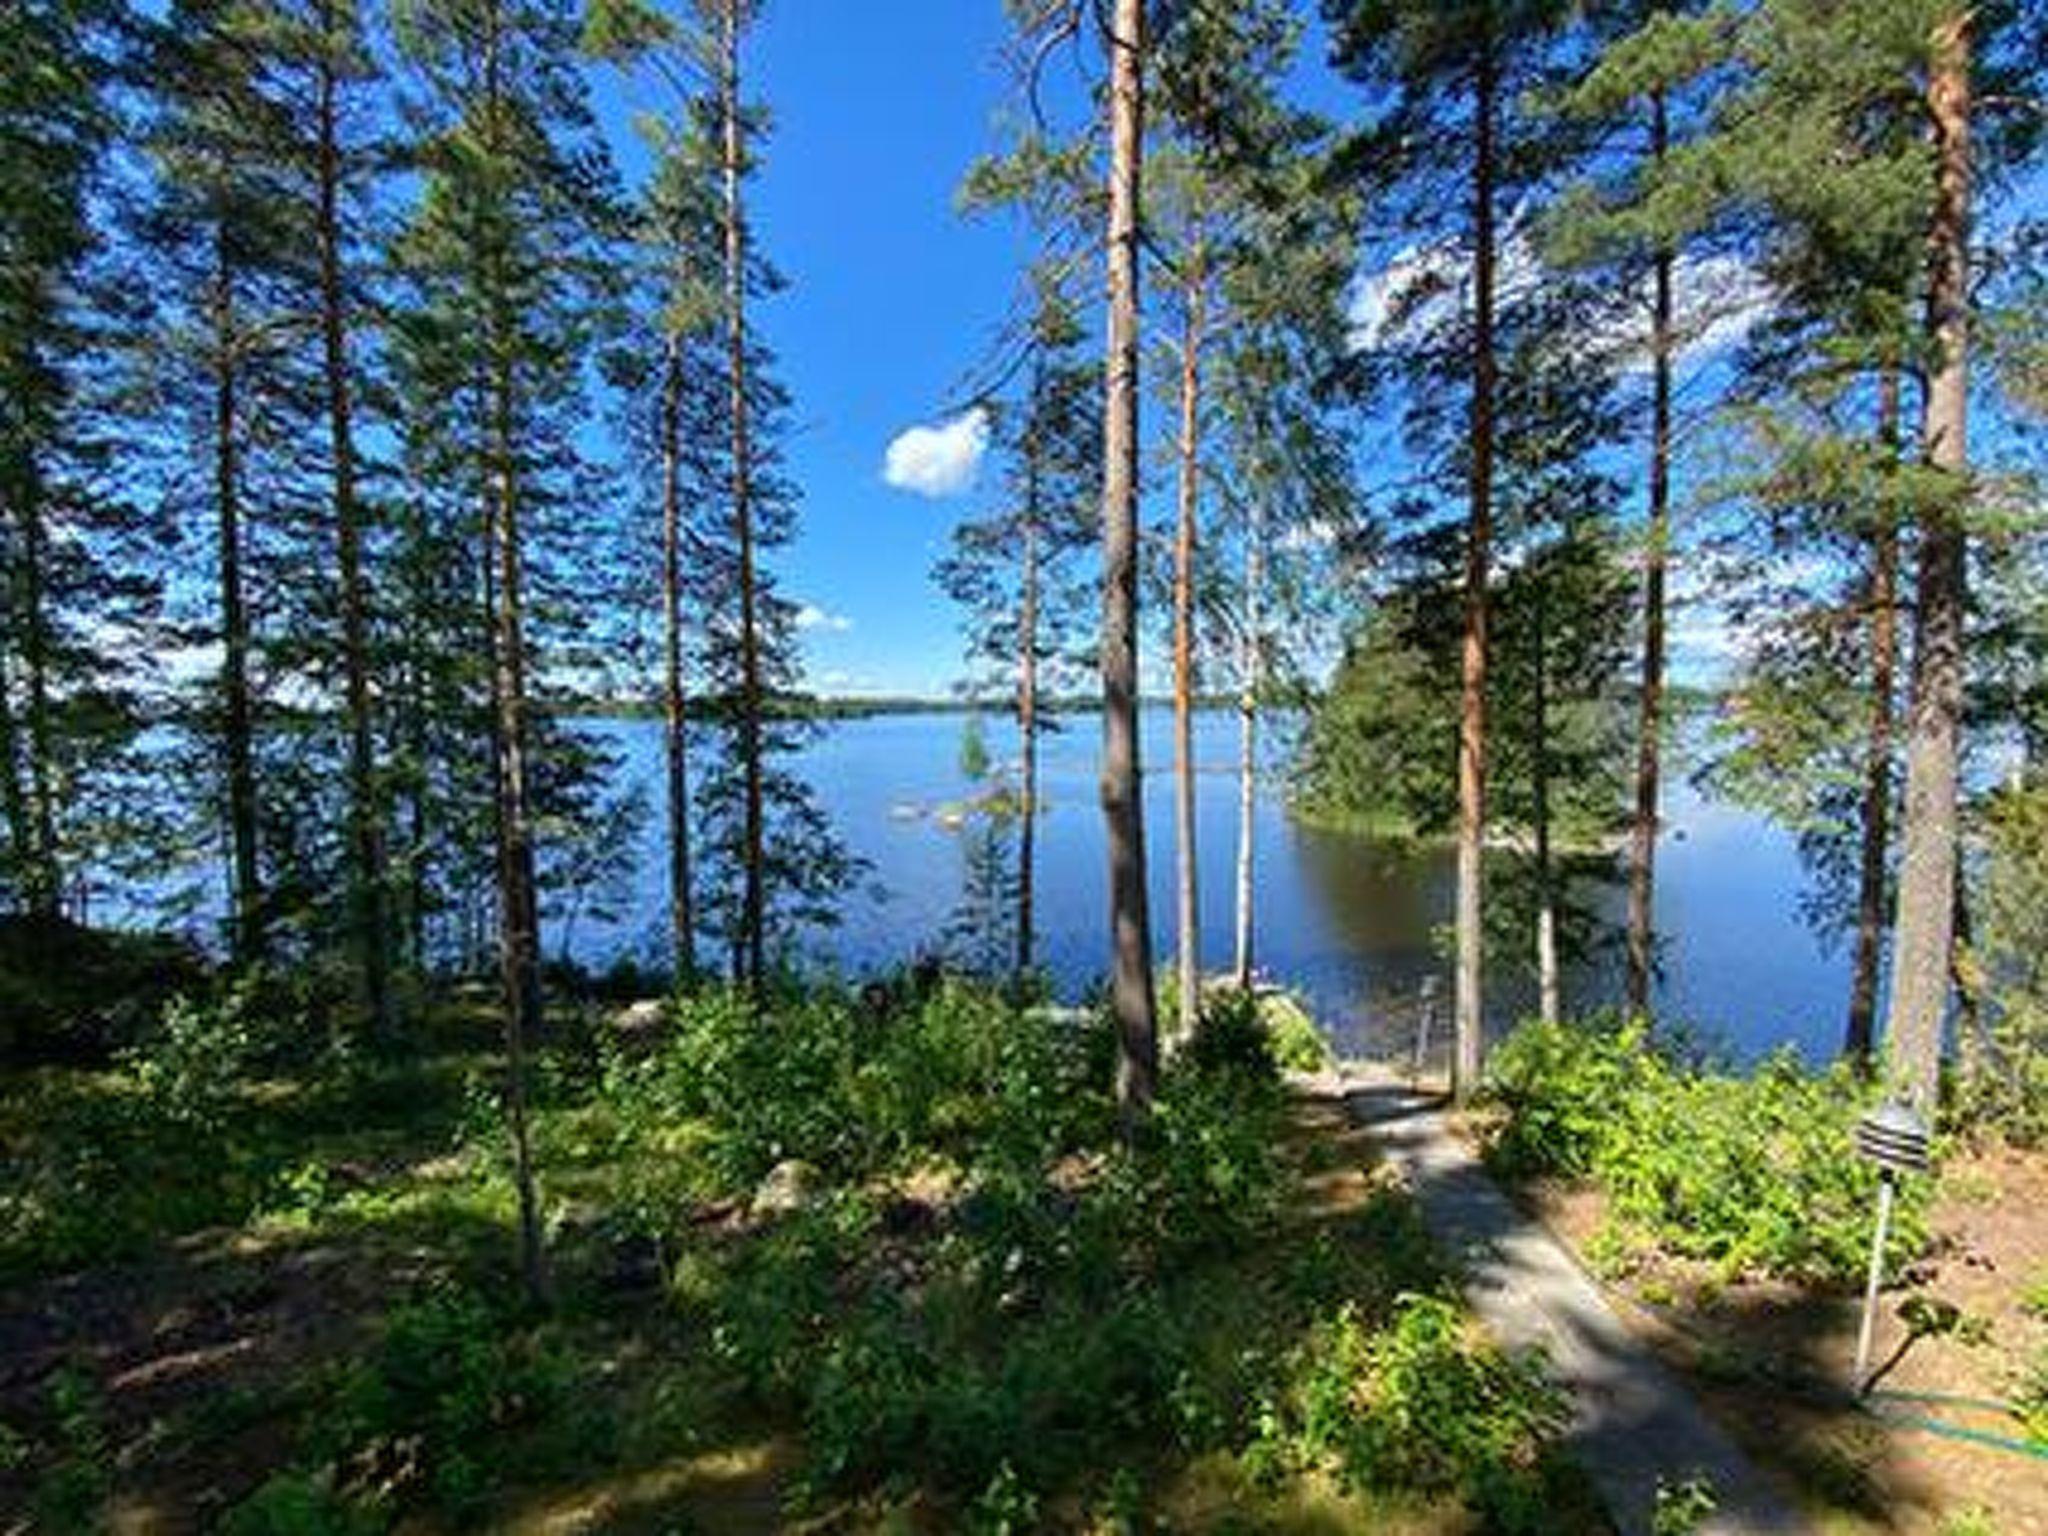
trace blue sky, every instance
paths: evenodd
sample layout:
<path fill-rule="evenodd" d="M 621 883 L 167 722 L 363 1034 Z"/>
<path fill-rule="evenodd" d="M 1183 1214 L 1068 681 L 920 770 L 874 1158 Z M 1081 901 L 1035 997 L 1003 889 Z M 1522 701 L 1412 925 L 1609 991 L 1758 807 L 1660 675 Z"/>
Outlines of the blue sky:
<path fill-rule="evenodd" d="M 786 593 L 811 609 L 804 635 L 812 688 L 829 693 L 944 693 L 962 671 L 958 616 L 929 578 L 954 522 L 979 510 L 995 475 L 943 498 L 911 493 L 883 480 L 890 443 L 917 426 L 944 426 L 943 412 L 983 357 L 1012 299 L 1026 241 L 1005 219 L 962 219 L 953 193 L 971 161 L 996 146 L 995 120 L 1011 89 L 1001 54 L 1008 33 L 1000 0 L 772 0 L 747 46 L 748 94 L 767 103 L 775 125 L 751 196 L 759 241 L 791 286 L 756 312 L 796 402 L 789 468 L 804 493 L 800 538 L 777 558 Z M 598 101 L 630 175 L 638 170 L 621 81 L 600 72 Z M 1302 66 L 1308 92 L 1333 107 L 1341 94 L 1311 47 Z"/>
<path fill-rule="evenodd" d="M 954 521 L 977 504 L 973 493 L 937 500 L 892 488 L 883 481 L 884 453 L 897 434 L 935 416 L 971 369 L 1006 309 L 1023 245 L 1002 221 L 964 220 L 954 212 L 953 191 L 971 159 L 992 146 L 992 115 L 1006 93 L 1000 51 L 1006 30 L 999 0 L 776 0 L 749 41 L 750 94 L 768 103 L 775 125 L 752 196 L 761 247 L 790 280 L 790 288 L 757 311 L 796 402 L 789 468 L 804 492 L 801 535 L 777 560 L 787 594 L 814 609 L 805 637 L 813 688 L 832 693 L 941 693 L 961 669 L 957 617 L 930 582 L 929 570 Z M 607 109 L 621 105 L 615 79 L 599 87 Z"/>
<path fill-rule="evenodd" d="M 954 191 L 970 162 L 996 145 L 995 122 L 1011 91 L 1002 56 L 1007 33 L 1001 0 L 771 0 L 747 47 L 748 95 L 767 104 L 775 124 L 751 198 L 759 241 L 791 286 L 755 312 L 796 402 L 788 467 L 804 494 L 799 539 L 775 558 L 787 595 L 807 606 L 804 639 L 811 687 L 829 694 L 943 694 L 962 673 L 959 616 L 931 583 L 931 569 L 956 521 L 984 509 L 994 474 L 942 496 L 918 495 L 884 481 L 889 446 L 914 429 L 941 427 L 1010 305 L 1027 241 L 1006 219 L 964 219 L 954 210 Z M 1726 662 L 1730 638 L 1718 605 L 1697 595 L 1677 616 L 1675 664 L 1682 675 L 1701 680 Z M 1321 33 L 1312 28 L 1293 82 L 1296 98 L 1341 120 L 1357 109 L 1357 96 L 1325 66 Z M 640 170 L 623 82 L 599 70 L 598 103 L 629 176 Z M 960 466 L 959 441 L 906 443 L 929 473 Z M 1386 424 L 1361 423 L 1361 454 L 1383 456 Z"/>

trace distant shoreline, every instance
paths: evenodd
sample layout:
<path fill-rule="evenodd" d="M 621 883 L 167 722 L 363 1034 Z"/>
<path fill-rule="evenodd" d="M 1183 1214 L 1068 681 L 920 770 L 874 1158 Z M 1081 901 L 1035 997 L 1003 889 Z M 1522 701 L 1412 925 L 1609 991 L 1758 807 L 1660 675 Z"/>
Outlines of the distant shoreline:
<path fill-rule="evenodd" d="M 815 696 L 793 695 L 774 700 L 771 712 L 778 718 L 842 720 L 895 716 L 1010 714 L 1014 705 L 1009 698 L 930 698 L 914 696 Z M 557 712 L 564 718 L 628 720 L 661 719 L 663 711 L 658 703 L 630 700 L 590 701 L 562 705 Z M 1100 711 L 1100 700 L 1093 696 L 1069 696 L 1040 701 L 1039 712 L 1051 716 L 1094 714 Z M 1210 695 L 1199 698 L 1194 706 L 1198 712 L 1236 711 L 1240 705 L 1234 695 Z M 691 700 L 691 712 L 702 718 L 716 718 L 725 713 L 713 700 Z M 1171 697 L 1144 697 L 1140 702 L 1145 709 L 1172 707 Z M 1268 712 L 1297 707 L 1285 703 L 1268 703 Z"/>

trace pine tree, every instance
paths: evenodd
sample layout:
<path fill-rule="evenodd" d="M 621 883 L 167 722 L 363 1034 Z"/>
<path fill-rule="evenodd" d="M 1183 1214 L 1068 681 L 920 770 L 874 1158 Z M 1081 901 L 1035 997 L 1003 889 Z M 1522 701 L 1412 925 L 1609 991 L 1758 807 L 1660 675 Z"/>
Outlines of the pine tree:
<path fill-rule="evenodd" d="M 635 299 L 642 322 L 612 359 L 614 380 L 626 396 L 625 435 L 658 488 L 660 560 L 656 582 L 661 620 L 659 705 L 664 724 L 671 964 L 680 979 L 697 971 L 689 750 L 688 657 L 697 628 L 691 608 L 691 529 L 686 499 L 702 443 L 717 434 L 720 405 L 711 386 L 724 363 L 718 345 L 724 286 L 724 228 L 718 191 L 722 145 L 715 95 L 707 86 L 721 71 L 717 19 L 709 6 L 697 6 L 686 24 L 631 0 L 613 0 L 590 9 L 585 47 L 627 68 L 659 98 L 659 106 L 636 119 L 655 161 L 641 196 L 636 240 L 642 291 Z"/>
<path fill-rule="evenodd" d="M 1158 1056 L 1138 729 L 1139 273 L 1139 246 L 1144 118 L 1143 84 L 1147 51 L 1143 0 L 1116 0 L 1105 41 L 1110 63 L 1107 227 L 1108 331 L 1105 353 L 1103 528 L 1104 577 L 1101 661 L 1104 719 L 1101 792 L 1110 865 L 1111 1003 L 1119 1040 L 1117 1095 L 1127 1135 L 1149 1114 L 1157 1084 Z"/>
<path fill-rule="evenodd" d="M 1660 179 L 1673 147 L 1675 118 L 1681 136 L 1694 124 L 1703 92 L 1697 81 L 1721 59 L 1723 43 L 1715 16 L 1650 5 L 1605 13 L 1602 22 L 1620 31 L 1562 100 L 1572 123 L 1592 130 L 1580 153 L 1592 168 L 1578 185 L 1566 189 L 1545 223 L 1548 254 L 1570 265 L 1603 260 L 1626 289 L 1648 280 L 1644 336 L 1648 361 L 1647 477 L 1642 538 L 1641 637 L 1635 740 L 1635 809 L 1629 832 L 1626 1004 L 1637 1015 L 1648 1014 L 1655 959 L 1655 865 L 1660 824 L 1667 639 L 1667 584 L 1673 544 L 1674 372 L 1683 350 L 1677 287 L 1682 262 L 1708 213 L 1697 198 L 1677 196 Z"/>
<path fill-rule="evenodd" d="M 1536 0 L 1481 0 L 1451 5 L 1395 0 L 1330 0 L 1325 11 L 1336 29 L 1336 61 L 1373 99 L 1373 118 L 1356 142 L 1355 163 L 1371 170 L 1382 198 L 1399 198 L 1404 236 L 1416 244 L 1434 243 L 1470 279 L 1455 356 L 1468 407 L 1461 462 L 1465 491 L 1458 795 L 1454 1092 L 1463 1099 L 1478 1087 L 1483 1055 L 1483 856 L 1486 837 L 1488 598 L 1494 532 L 1499 360 L 1496 333 L 1504 212 L 1538 168 L 1517 103 L 1547 81 L 1566 8 Z"/>
<path fill-rule="evenodd" d="M 135 545 L 155 532 L 127 493 L 127 475 L 114 461 L 119 405 L 104 383 L 118 355 L 116 336 L 137 318 L 124 310 L 110 265 L 102 184 L 116 119 L 110 95 L 131 20 L 119 5 L 59 0 L 9 6 L 0 22 L 0 213 L 0 640 L 0 900 L 39 921 L 54 920 L 106 850 L 91 840 L 95 812 L 112 819 L 106 797 L 119 793 L 124 751 L 135 735 L 141 703 L 134 660 L 116 654 L 124 638 L 141 639 L 153 615 L 154 582 Z"/>
<path fill-rule="evenodd" d="M 750 306 L 781 288 L 781 278 L 755 247 L 745 196 L 765 130 L 764 116 L 743 90 L 744 38 L 757 10 L 736 0 L 715 0 L 698 14 L 705 86 L 692 110 L 703 147 L 676 174 L 704 178 L 692 198 L 710 192 L 716 253 L 685 276 L 695 294 L 713 290 L 703 364 L 684 379 L 685 394 L 702 386 L 702 402 L 685 412 L 701 436 L 686 460 L 685 498 L 697 509 L 689 544 L 694 557 L 689 592 L 700 623 L 701 716 L 716 722 L 713 750 L 696 778 L 697 836 L 692 860 L 697 921 L 726 947 L 731 976 L 757 995 L 766 987 L 770 959 L 790 952 L 800 931 L 837 922 L 837 896 L 857 868 L 810 788 L 789 761 L 818 729 L 803 713 L 794 605 L 783 593 L 768 558 L 794 536 L 798 493 L 784 471 L 781 441 L 787 429 L 788 394 L 774 375 L 774 356 L 750 324 Z"/>
<path fill-rule="evenodd" d="M 219 669 L 202 712 L 223 796 L 229 855 L 229 926 L 235 958 L 245 966 L 261 958 L 271 945 L 280 905 L 267 887 L 278 844 L 266 827 L 264 766 L 275 708 L 265 647 L 289 580 L 299 526 L 285 508 L 304 494 L 305 462 L 286 445 L 313 431 L 306 405 L 304 360 L 285 344 L 303 232 L 294 218 L 285 150 L 291 132 L 287 105 L 265 88 L 279 60 L 274 11 L 255 0 L 182 0 L 151 33 L 146 70 L 156 94 L 145 138 L 156 174 L 142 232 L 163 279 L 167 308 L 155 329 L 152 371 L 162 408 L 189 461 L 206 467 L 188 488 L 169 467 L 173 499 L 203 514 L 213 533 L 210 602 L 191 632 L 194 641 L 219 646 Z"/>
<path fill-rule="evenodd" d="M 1012 972 L 1020 981 L 1035 965 L 1036 822 L 1043 810 L 1038 784 L 1040 739 L 1050 726 L 1040 707 L 1043 696 L 1072 675 L 1077 651 L 1073 639 L 1084 602 L 1074 559 L 1091 540 L 1092 493 L 1100 474 L 1088 374 L 1078 355 L 1080 331 L 1056 267 L 1040 263 L 1029 276 L 1034 299 L 1018 366 L 1023 382 L 1015 403 L 994 405 L 996 441 L 1007 463 L 1001 504 L 989 514 L 960 523 L 935 574 L 942 591 L 967 611 L 970 665 L 992 672 L 1012 698 L 1019 743 L 1019 775 L 1014 811 L 1018 820 Z"/>
<path fill-rule="evenodd" d="M 575 18 L 549 0 L 484 0 L 479 8 L 446 0 L 412 0 L 399 14 L 400 35 L 415 82 L 414 113 L 421 132 L 422 197 L 401 237 L 400 252 L 422 314 L 410 322 L 417 371 L 447 391 L 433 426 L 457 464 L 473 540 L 488 699 L 499 962 L 505 999 L 509 1115 L 519 1196 L 522 1273 L 536 1299 L 546 1290 L 538 1201 L 526 1131 L 526 1053 L 542 1028 L 536 838 L 537 765 L 530 695 L 534 665 L 527 593 L 550 576 L 544 555 L 560 536 L 550 517 L 579 486 L 569 422 L 581 404 L 584 362 L 601 317 L 607 234 L 616 226 L 616 201 L 574 60 Z"/>

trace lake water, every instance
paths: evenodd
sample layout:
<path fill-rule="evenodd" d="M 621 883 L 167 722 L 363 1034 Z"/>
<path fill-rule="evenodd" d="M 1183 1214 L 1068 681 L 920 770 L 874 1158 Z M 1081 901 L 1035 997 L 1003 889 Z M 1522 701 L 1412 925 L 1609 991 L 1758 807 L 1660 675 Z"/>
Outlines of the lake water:
<path fill-rule="evenodd" d="M 1797 914 L 1802 875 L 1791 838 L 1758 816 L 1700 797 L 1680 780 L 1670 786 L 1656 900 L 1664 963 L 1655 1001 L 1660 1018 L 1685 1022 L 1749 1059 L 1786 1042 L 1822 1061 L 1838 1044 L 1847 986 L 1847 955 L 1826 952 Z M 1285 814 L 1275 772 L 1267 772 L 1256 810 L 1255 948 L 1261 973 L 1306 995 L 1342 1048 L 1407 1049 L 1423 979 L 1446 971 L 1434 937 L 1451 916 L 1453 872 L 1449 848 L 1415 847 L 1304 827 Z M 841 928 L 805 940 L 808 954 L 857 974 L 933 949 L 960 906 L 969 839 L 929 812 L 973 792 L 960 767 L 960 715 L 886 715 L 829 724 L 799 762 L 852 849 L 870 864 L 860 888 L 847 894 Z M 1042 742 L 1037 904 L 1040 956 L 1065 994 L 1076 995 L 1100 978 L 1107 960 L 1106 861 L 1096 790 L 1099 720 L 1087 715 Z M 1198 827 L 1203 961 L 1213 971 L 1231 963 L 1237 826 L 1236 716 L 1211 712 L 1197 718 Z M 617 741 L 651 805 L 626 922 L 579 921 L 572 948 L 581 959 L 599 963 L 625 951 L 657 956 L 666 906 L 658 721 L 604 721 L 588 725 Z M 1156 957 L 1163 967 L 1173 953 L 1171 714 L 1153 707 L 1144 713 L 1145 793 Z M 1608 954 L 1566 974 L 1566 1008 L 1578 1010 L 1620 995 L 1619 955 Z M 1015 756 L 1014 730 L 991 718 L 986 742 L 998 764 Z M 1610 920 L 1620 918 L 1619 887 L 1585 894 Z M 1492 1024 L 1505 1025 L 1521 1003 L 1505 986 Z"/>

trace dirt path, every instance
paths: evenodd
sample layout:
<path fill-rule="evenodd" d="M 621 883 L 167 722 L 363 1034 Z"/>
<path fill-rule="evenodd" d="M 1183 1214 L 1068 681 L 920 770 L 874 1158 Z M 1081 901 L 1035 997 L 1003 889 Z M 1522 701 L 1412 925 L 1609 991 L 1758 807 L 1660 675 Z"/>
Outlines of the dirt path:
<path fill-rule="evenodd" d="M 1570 1254 L 1544 1227 L 1518 1210 L 1444 1123 L 1440 1099 L 1373 1068 L 1346 1066 L 1338 1086 L 1350 1116 L 1372 1133 L 1380 1152 L 1412 1188 L 1429 1231 L 1462 1274 L 1471 1306 L 1506 1346 L 1545 1349 L 1553 1377 L 1571 1393 L 1577 1406 L 1573 1448 L 1605 1499 L 1622 1536 L 1651 1533 L 1661 1499 L 1680 1503 L 1687 1488 L 1705 1489 L 1713 1507 L 1693 1529 L 1716 1536 L 1755 1536 L 1806 1531 L 1806 1523 L 1753 1462 L 1710 1420 L 1685 1385 L 1634 1337 Z"/>

